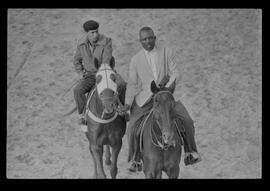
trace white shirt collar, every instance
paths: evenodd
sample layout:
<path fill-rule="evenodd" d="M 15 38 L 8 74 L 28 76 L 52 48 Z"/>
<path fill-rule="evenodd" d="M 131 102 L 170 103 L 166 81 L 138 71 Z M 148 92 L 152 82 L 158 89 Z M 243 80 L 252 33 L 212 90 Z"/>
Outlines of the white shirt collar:
<path fill-rule="evenodd" d="M 152 53 L 155 53 L 157 50 L 155 46 L 151 51 L 146 51 L 148 50 L 143 49 L 146 54 L 148 55 Z"/>

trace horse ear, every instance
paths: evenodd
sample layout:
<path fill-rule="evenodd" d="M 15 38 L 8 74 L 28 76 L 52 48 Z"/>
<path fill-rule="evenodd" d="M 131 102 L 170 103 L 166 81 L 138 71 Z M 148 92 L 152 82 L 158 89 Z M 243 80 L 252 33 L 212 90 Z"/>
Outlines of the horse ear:
<path fill-rule="evenodd" d="M 156 84 L 154 80 L 151 82 L 151 90 L 153 94 L 154 92 L 154 94 L 158 92 L 159 90 L 159 89 Z"/>
<path fill-rule="evenodd" d="M 174 93 L 176 84 L 176 78 L 173 83 L 168 87 L 168 90 L 172 93 Z"/>
<path fill-rule="evenodd" d="M 100 67 L 98 59 L 95 57 L 94 60 L 94 64 L 96 68 L 96 69 L 100 69 L 98 68 Z"/>
<path fill-rule="evenodd" d="M 112 56 L 110 60 L 110 64 L 109 64 L 112 69 L 114 69 L 115 65 L 115 58 Z"/>

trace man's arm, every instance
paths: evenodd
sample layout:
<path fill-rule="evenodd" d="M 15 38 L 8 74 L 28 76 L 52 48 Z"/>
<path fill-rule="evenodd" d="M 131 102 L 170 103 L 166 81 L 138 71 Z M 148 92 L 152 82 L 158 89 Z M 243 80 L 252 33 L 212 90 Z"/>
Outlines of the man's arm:
<path fill-rule="evenodd" d="M 107 42 L 104 48 L 102 56 L 102 62 L 105 63 L 110 63 L 110 61 L 112 57 L 112 50 L 113 52 L 112 47 L 112 42 L 111 38 L 108 38 Z"/>
<path fill-rule="evenodd" d="M 125 103 L 131 106 L 135 96 L 137 92 L 138 79 L 138 75 L 136 67 L 134 60 L 135 59 L 131 59 L 131 61 L 129 65 L 129 76 L 127 86 L 125 101 Z"/>
<path fill-rule="evenodd" d="M 75 68 L 75 71 L 79 74 L 83 73 L 83 69 L 82 58 L 79 48 L 79 46 L 77 46 L 77 49 L 75 54 L 73 63 Z"/>
<path fill-rule="evenodd" d="M 164 86 L 168 88 L 175 80 L 177 81 L 180 76 L 178 71 L 175 57 L 175 53 L 174 55 L 172 51 L 173 50 L 166 48 L 166 54 L 168 58 L 169 73 L 170 77 L 169 82 L 165 85 L 167 86 Z"/>

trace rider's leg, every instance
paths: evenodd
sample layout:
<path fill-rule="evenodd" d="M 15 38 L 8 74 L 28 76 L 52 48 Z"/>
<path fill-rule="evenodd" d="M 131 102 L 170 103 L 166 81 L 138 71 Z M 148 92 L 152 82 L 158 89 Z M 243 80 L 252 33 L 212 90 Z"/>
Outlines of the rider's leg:
<path fill-rule="evenodd" d="M 185 154 L 186 157 L 185 158 L 189 160 L 186 165 L 191 164 L 197 163 L 197 162 L 201 161 L 201 158 L 197 151 L 197 148 L 195 140 L 195 132 L 194 123 L 189 114 L 187 110 L 183 104 L 179 101 L 178 102 L 177 100 L 175 109 L 179 120 L 182 122 L 185 131 L 184 134 L 184 138 L 183 138 L 187 145 L 184 148 L 186 155 Z M 189 150 L 188 151 L 188 152 L 185 151 Z"/>
<path fill-rule="evenodd" d="M 95 76 L 93 75 L 85 75 L 73 89 L 74 95 L 75 100 L 78 111 L 79 117 L 79 123 L 83 123 L 85 122 L 84 115 L 84 111 L 83 113 L 85 106 L 86 102 L 86 98 L 85 94 L 91 90 L 95 84 Z"/>

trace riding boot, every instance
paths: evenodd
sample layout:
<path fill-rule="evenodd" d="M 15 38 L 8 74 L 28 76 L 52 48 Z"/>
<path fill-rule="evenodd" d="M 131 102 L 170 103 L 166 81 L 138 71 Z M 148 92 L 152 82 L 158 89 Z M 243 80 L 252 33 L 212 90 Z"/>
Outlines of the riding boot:
<path fill-rule="evenodd" d="M 129 171 L 134 172 L 138 172 L 142 171 L 142 167 L 141 154 L 138 150 L 137 148 L 135 151 L 131 165 L 128 169 Z"/>
<path fill-rule="evenodd" d="M 139 137 L 135 132 L 134 139 L 134 148 L 133 159 L 131 165 L 128 169 L 129 171 L 133 172 L 142 171 L 142 164 L 141 159 L 140 144 Z"/>

